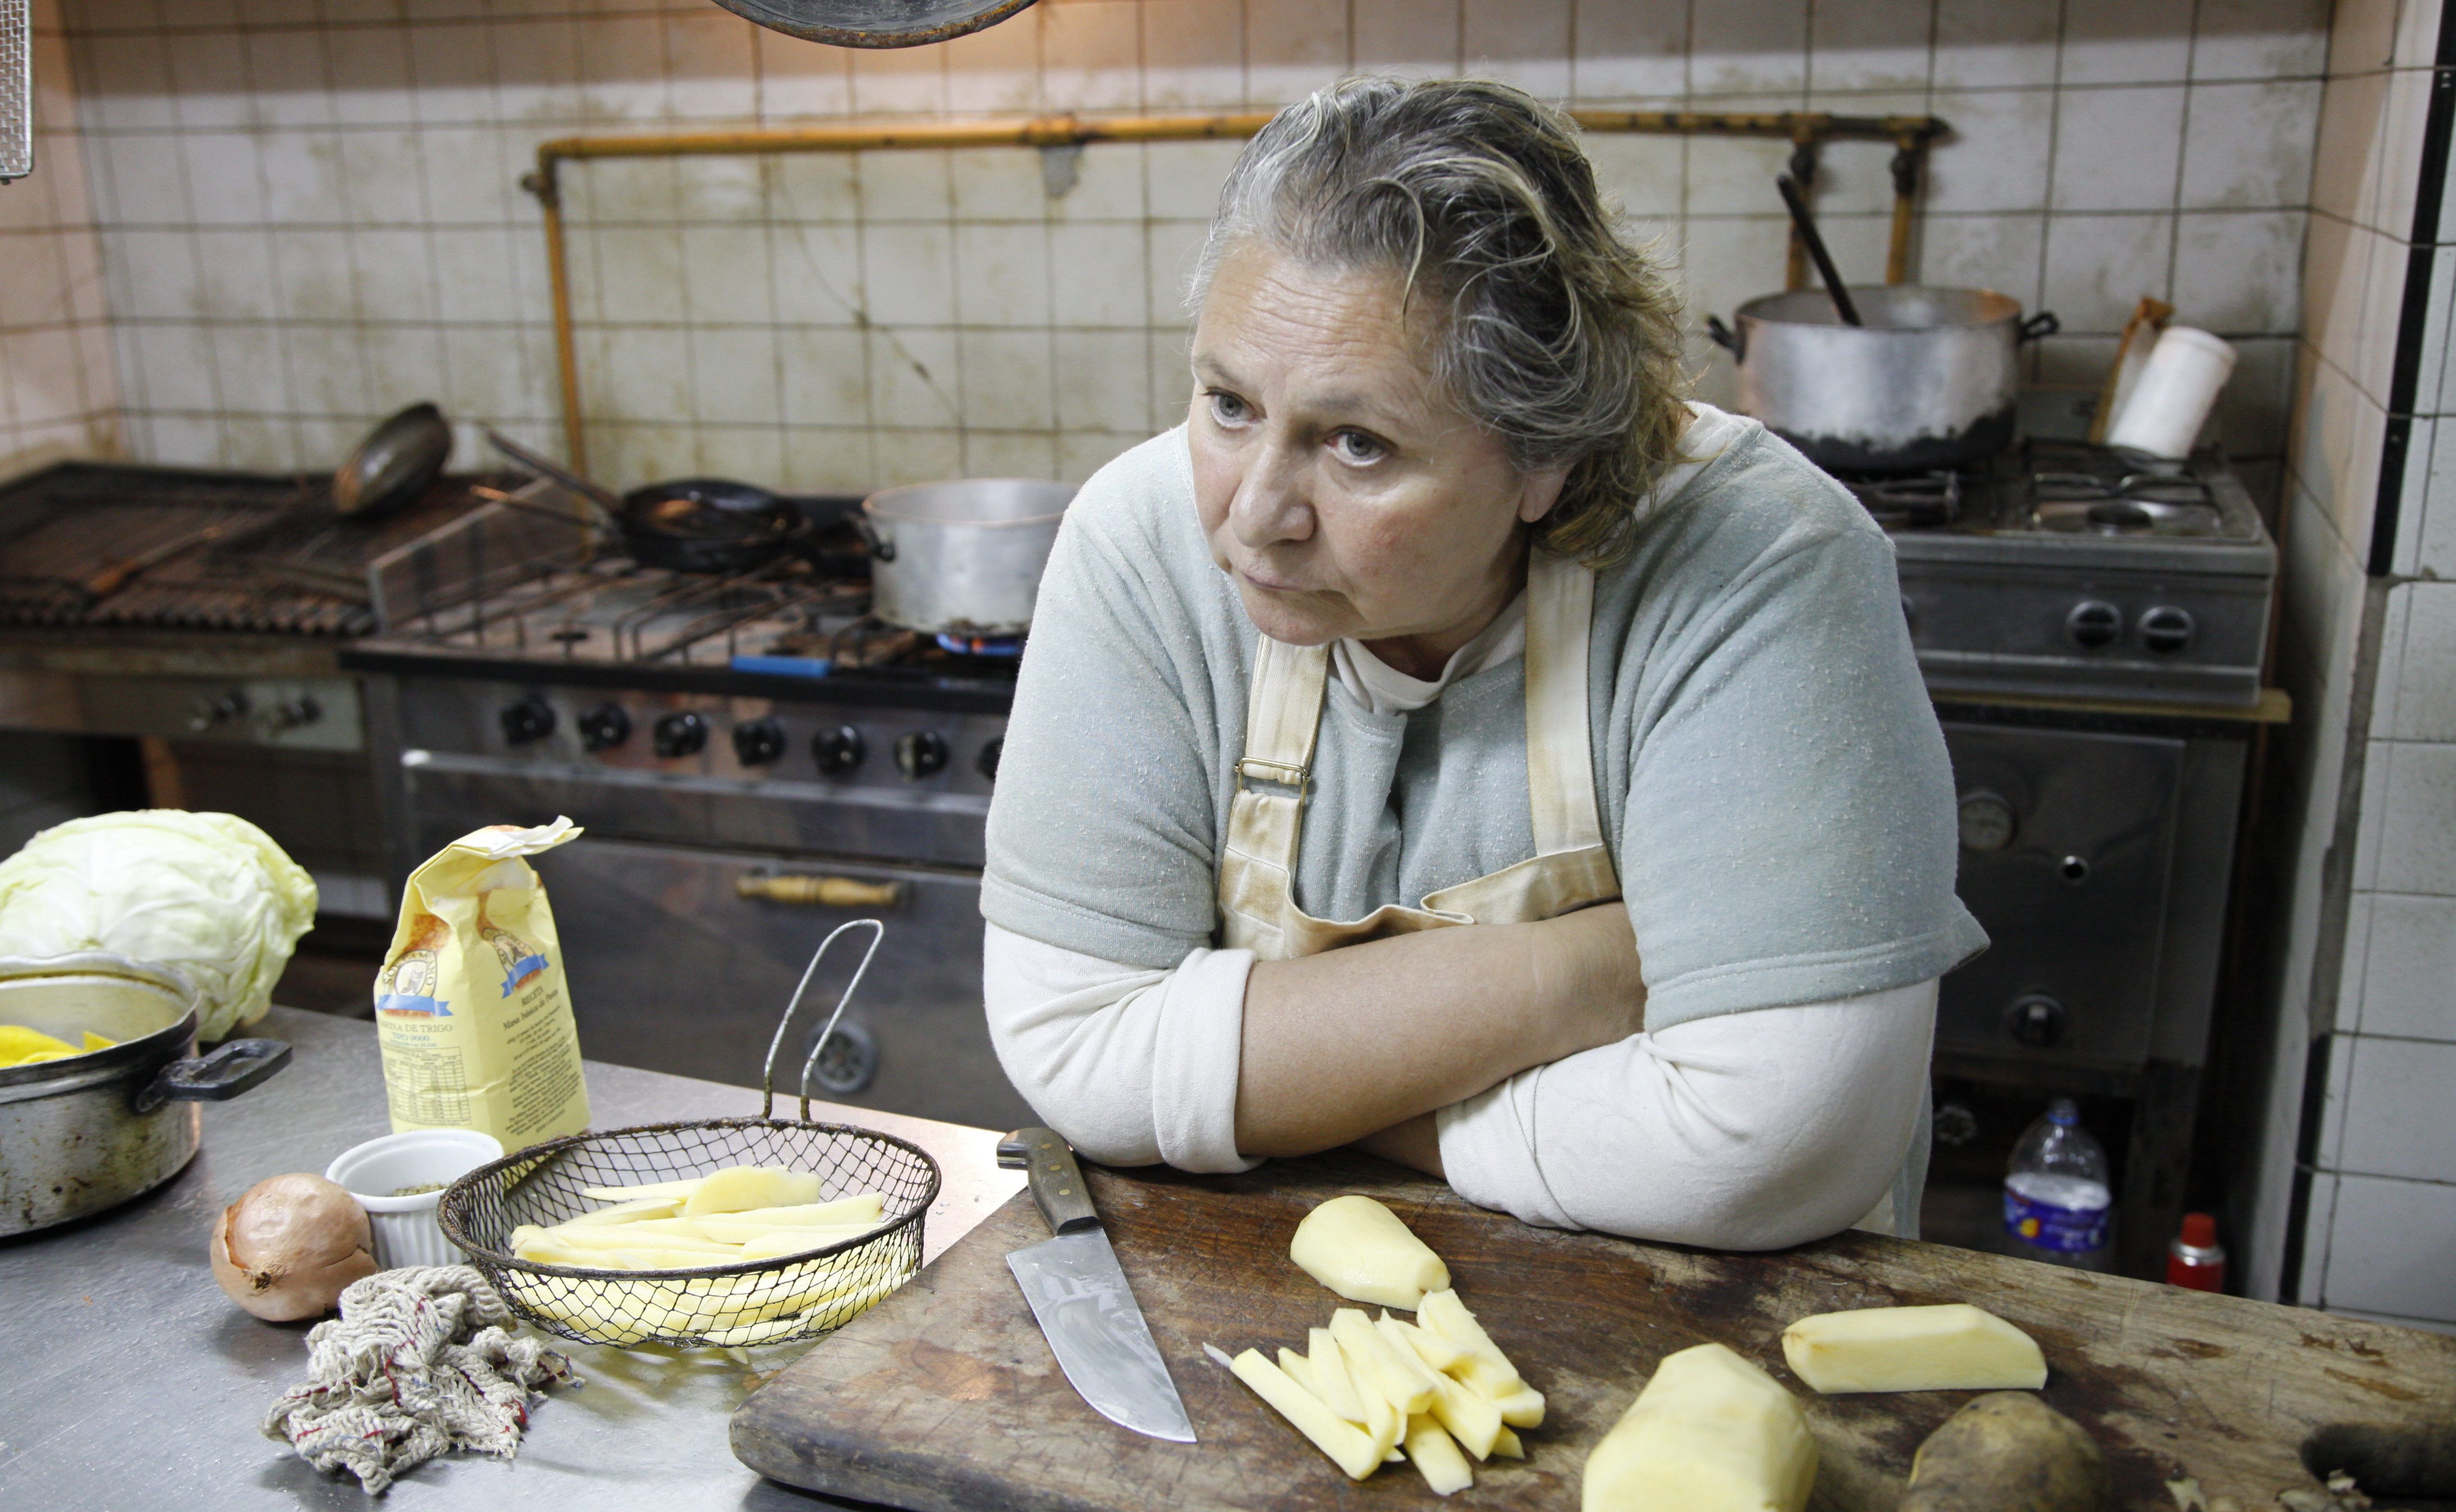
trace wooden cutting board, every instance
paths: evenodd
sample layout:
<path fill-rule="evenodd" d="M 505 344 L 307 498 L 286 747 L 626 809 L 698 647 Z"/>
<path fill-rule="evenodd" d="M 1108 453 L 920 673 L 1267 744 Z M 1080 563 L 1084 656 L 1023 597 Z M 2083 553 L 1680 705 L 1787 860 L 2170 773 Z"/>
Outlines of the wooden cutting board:
<path fill-rule="evenodd" d="M 1815 1397 L 1784 1368 L 1779 1330 L 1808 1313 L 1873 1306 L 1970 1300 L 2019 1325 L 2039 1340 L 2051 1367 L 2045 1400 L 2086 1428 L 2108 1454 L 2122 1508 L 2177 1512 L 2166 1481 L 2184 1477 L 2253 1512 L 2287 1487 L 2318 1488 L 2296 1456 L 2312 1430 L 2343 1421 L 2456 1433 L 2456 1338 L 1855 1233 L 1774 1255 L 1728 1255 L 1537 1229 L 1466 1204 L 1441 1186 L 1372 1158 L 1341 1154 L 1271 1164 L 1238 1177 L 1086 1169 L 1092 1192 L 1202 1441 L 1187 1446 L 1144 1438 L 1101 1420 L 1068 1386 L 1004 1262 L 1007 1252 L 1048 1236 L 1027 1195 L 1019 1195 L 885 1302 L 798 1359 L 741 1406 L 730 1425 L 735 1454 L 759 1473 L 796 1485 L 921 1512 L 1141 1512 L 1159 1507 L 1339 1508 L 1433 1504 L 1413 1467 L 1394 1464 L 1355 1484 L 1200 1350 L 1297 1347 L 1342 1303 L 1286 1259 L 1295 1224 L 1318 1201 L 1352 1190 L 1381 1197 L 1446 1260 L 1461 1296 L 1550 1401 L 1523 1463 L 1494 1460 L 1448 1505 L 1574 1510 L 1584 1459 L 1668 1352 L 1717 1339 L 1755 1360 L 1798 1393 L 1822 1452 L 1814 1505 L 1837 1512 L 1891 1512 L 1920 1440 L 1973 1395 L 1965 1392 Z"/>

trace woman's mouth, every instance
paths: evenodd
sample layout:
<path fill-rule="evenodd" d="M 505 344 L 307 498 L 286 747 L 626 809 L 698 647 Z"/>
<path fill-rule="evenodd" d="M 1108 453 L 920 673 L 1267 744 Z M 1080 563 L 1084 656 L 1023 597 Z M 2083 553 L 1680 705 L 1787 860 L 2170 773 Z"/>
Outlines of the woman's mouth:
<path fill-rule="evenodd" d="M 1238 569 L 1239 576 L 1246 582 L 1259 588 L 1275 593 L 1292 593 L 1304 591 L 1300 584 L 1280 580 L 1265 572 L 1247 565 Z"/>

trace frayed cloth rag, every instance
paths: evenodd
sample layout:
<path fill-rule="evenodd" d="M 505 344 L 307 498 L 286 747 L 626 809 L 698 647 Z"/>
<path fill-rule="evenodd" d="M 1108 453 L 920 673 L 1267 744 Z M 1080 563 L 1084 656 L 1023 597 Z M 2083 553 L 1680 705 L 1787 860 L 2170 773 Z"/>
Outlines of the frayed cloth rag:
<path fill-rule="evenodd" d="M 392 1269 L 362 1278 L 341 1293 L 338 1318 L 319 1324 L 309 1334 L 310 1378 L 279 1398 L 261 1424 L 265 1436 L 288 1440 L 300 1456 L 322 1470 L 348 1469 L 370 1495 L 381 1492 L 399 1476 L 440 1453 L 462 1448 L 505 1459 L 515 1457 L 527 1420 L 527 1401 L 548 1383 L 580 1383 L 566 1359 L 535 1338 L 516 1338 L 505 1330 L 513 1317 L 493 1286 L 472 1267 Z"/>

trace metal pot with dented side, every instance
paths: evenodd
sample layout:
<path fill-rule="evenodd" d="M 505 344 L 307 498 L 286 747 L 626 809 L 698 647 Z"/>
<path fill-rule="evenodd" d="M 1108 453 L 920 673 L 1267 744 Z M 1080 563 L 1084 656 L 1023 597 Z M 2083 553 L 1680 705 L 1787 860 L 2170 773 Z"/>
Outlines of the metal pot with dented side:
<path fill-rule="evenodd" d="M 1029 629 L 1039 582 L 1074 490 L 1072 485 L 1033 480 L 989 478 L 886 488 L 864 501 L 860 524 L 871 551 L 872 611 L 890 624 L 923 632 L 992 637 L 1022 635 Z"/>
<path fill-rule="evenodd" d="M 1709 317 L 1708 333 L 1736 358 L 1739 410 L 1759 419 L 1828 471 L 1852 474 L 1911 473 L 1960 467 L 2005 451 L 2015 438 L 2018 347 L 2060 328 L 2051 312 L 2022 319 L 2019 302 L 1994 291 L 1905 285 L 1852 287 L 1850 293 L 1865 323 L 1845 324 L 1826 292 L 1811 289 L 1765 296 L 1738 307 L 1734 330 Z"/>
<path fill-rule="evenodd" d="M 289 1061 L 291 1047 L 267 1039 L 234 1039 L 196 1056 L 197 993 L 177 972 L 99 951 L 44 959 L 0 957 L 0 1024 L 22 1025 L 77 1045 L 88 1031 L 117 1042 L 109 1048 L 51 1062 L 0 1069 L 0 1236 L 39 1230 L 108 1209 L 154 1188 L 177 1174 L 197 1152 L 201 1130 L 196 1101 L 231 1098 L 263 1082 Z"/>

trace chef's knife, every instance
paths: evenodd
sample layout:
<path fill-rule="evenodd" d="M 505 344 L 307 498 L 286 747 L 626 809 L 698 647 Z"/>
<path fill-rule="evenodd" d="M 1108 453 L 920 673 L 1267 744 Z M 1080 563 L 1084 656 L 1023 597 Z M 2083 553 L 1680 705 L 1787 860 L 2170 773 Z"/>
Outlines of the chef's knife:
<path fill-rule="evenodd" d="M 1013 1134 L 997 1147 L 999 1166 L 1027 1171 L 1029 1190 L 1054 1237 L 1011 1253 L 1007 1261 L 1069 1381 L 1095 1410 L 1117 1424 L 1151 1437 L 1191 1444 L 1197 1440 L 1182 1402 L 1096 1214 L 1070 1146 L 1051 1129 L 1030 1128 Z"/>

